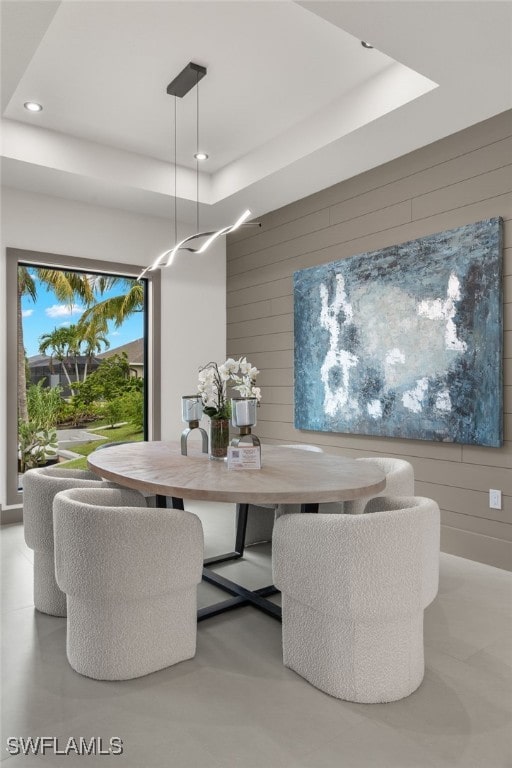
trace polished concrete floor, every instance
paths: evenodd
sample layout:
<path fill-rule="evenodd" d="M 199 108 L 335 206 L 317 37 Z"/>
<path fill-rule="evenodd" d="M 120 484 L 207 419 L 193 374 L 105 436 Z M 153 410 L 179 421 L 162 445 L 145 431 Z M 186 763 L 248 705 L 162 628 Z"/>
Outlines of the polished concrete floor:
<path fill-rule="evenodd" d="M 29 768 L 35 764 L 96 766 L 113 765 L 132 768 L 364 768 L 425 768 L 429 767 L 506 768 L 512 765 L 512 730 L 511 573 L 448 555 L 442 555 L 440 593 L 425 615 L 426 675 L 421 687 L 405 700 L 385 705 L 359 705 L 337 700 L 319 691 L 281 664 L 281 624 L 248 606 L 200 623 L 196 658 L 134 681 L 100 682 L 82 677 L 69 667 L 65 654 L 66 621 L 37 613 L 32 606 L 32 552 L 25 547 L 21 525 L 2 527 L 2 727 L 1 758 L 9 768 Z M 11 755 L 7 749 L 7 737 L 57 736 L 60 750 L 70 737 L 102 737 L 103 750 L 112 736 L 123 740 L 123 755 L 59 756 Z M 234 513 L 229 505 L 194 505 L 186 505 L 203 518 L 208 556 L 230 548 Z M 256 588 L 270 582 L 269 547 L 251 547 L 244 562 L 223 567 L 223 571 Z M 198 600 L 202 606 L 223 596 L 214 588 L 201 585 Z"/>

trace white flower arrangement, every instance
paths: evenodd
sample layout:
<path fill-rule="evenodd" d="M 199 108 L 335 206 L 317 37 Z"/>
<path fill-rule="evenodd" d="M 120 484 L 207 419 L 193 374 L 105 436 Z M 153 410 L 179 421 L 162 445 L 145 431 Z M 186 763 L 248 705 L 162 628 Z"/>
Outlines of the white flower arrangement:
<path fill-rule="evenodd" d="M 199 370 L 198 383 L 198 392 L 201 396 L 204 413 L 213 419 L 230 419 L 230 404 L 226 393 L 228 384 L 243 397 L 255 397 L 259 402 L 261 398 L 261 389 L 255 386 L 256 377 L 259 373 L 258 369 L 252 366 L 244 356 L 237 360 L 229 357 L 221 366 L 214 362 L 210 362 Z"/>

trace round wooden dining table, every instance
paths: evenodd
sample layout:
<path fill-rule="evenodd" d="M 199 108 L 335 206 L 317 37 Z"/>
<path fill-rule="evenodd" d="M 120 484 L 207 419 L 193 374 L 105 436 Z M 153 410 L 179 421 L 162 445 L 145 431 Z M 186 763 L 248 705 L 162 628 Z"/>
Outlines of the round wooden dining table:
<path fill-rule="evenodd" d="M 231 598 L 198 610 L 198 621 L 250 603 L 278 620 L 281 616 L 281 607 L 266 598 L 278 591 L 273 585 L 255 590 L 250 590 L 214 571 L 211 567 L 243 557 L 246 524 L 249 505 L 276 505 L 299 504 L 302 512 L 318 512 L 318 505 L 327 502 L 335 502 L 375 495 L 385 488 L 385 475 L 377 467 L 337 455 L 266 444 L 261 446 L 261 469 L 230 470 L 226 461 L 210 460 L 208 456 L 192 446 L 187 455 L 182 455 L 180 442 L 149 441 L 117 444 L 94 452 L 88 456 L 88 467 L 102 477 L 133 489 L 155 495 L 159 507 L 173 507 L 183 509 L 183 500 L 188 499 L 236 503 L 238 507 L 238 521 L 234 551 L 204 560 L 203 579 L 230 594 Z"/>
<path fill-rule="evenodd" d="M 229 470 L 226 461 L 210 460 L 206 454 L 189 450 L 189 454 L 183 457 L 179 442 L 150 441 L 120 444 L 96 451 L 88 456 L 88 467 L 100 476 L 131 488 L 163 496 L 225 502 L 260 504 L 314 504 L 340 501 L 375 495 L 385 487 L 385 476 L 377 467 L 340 456 L 321 452 L 304 451 L 277 445 L 262 445 L 262 468 L 258 470 Z"/>

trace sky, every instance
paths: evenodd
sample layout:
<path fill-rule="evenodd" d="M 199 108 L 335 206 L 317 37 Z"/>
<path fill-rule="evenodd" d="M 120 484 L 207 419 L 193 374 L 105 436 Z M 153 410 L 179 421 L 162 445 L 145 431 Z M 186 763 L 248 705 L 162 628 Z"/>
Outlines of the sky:
<path fill-rule="evenodd" d="M 39 354 L 39 338 L 44 334 L 52 331 L 56 328 L 76 323 L 85 308 L 79 304 L 74 304 L 71 308 L 67 305 L 60 302 L 52 291 L 48 291 L 45 285 L 36 280 L 37 296 L 35 304 L 30 297 L 22 296 L 23 336 L 27 357 Z M 116 329 L 114 323 L 109 323 L 109 330 L 107 337 L 110 342 L 110 350 L 140 338 L 143 336 L 143 313 L 135 313 Z M 102 298 L 118 295 L 121 289 L 117 286 L 104 293 Z"/>

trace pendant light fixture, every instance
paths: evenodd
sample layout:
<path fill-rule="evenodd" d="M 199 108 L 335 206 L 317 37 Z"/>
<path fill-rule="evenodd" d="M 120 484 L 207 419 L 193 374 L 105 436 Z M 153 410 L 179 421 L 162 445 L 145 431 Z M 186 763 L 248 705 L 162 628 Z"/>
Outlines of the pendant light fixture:
<path fill-rule="evenodd" d="M 245 222 L 251 214 L 250 210 L 246 210 L 234 223 L 214 231 L 201 232 L 199 228 L 199 162 L 209 157 L 199 149 L 199 92 L 198 85 L 200 81 L 207 73 L 206 67 L 190 62 L 167 87 L 167 94 L 174 96 L 174 155 L 173 159 L 174 175 L 174 239 L 175 245 L 161 254 L 152 265 L 145 268 L 137 279 L 141 279 L 147 272 L 163 267 L 167 267 L 171 265 L 176 254 L 184 250 L 194 253 L 201 254 L 220 236 L 235 230 Z M 196 162 L 196 232 L 178 242 L 177 223 L 177 161 L 176 148 L 177 136 L 176 113 L 177 98 L 182 98 L 196 86 L 196 151 L 194 155 Z"/>

